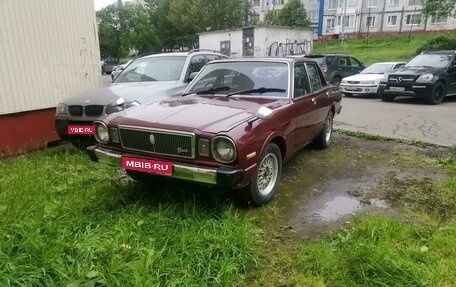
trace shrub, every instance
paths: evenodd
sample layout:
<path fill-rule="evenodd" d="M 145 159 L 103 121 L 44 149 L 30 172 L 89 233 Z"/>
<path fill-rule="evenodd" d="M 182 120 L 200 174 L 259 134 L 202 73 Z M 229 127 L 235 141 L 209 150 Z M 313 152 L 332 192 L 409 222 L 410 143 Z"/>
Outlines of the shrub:
<path fill-rule="evenodd" d="M 447 36 L 442 35 L 431 39 L 429 40 L 423 45 L 417 49 L 416 54 L 419 54 L 424 51 L 429 50 L 456 50 L 456 38 L 451 38 Z"/>

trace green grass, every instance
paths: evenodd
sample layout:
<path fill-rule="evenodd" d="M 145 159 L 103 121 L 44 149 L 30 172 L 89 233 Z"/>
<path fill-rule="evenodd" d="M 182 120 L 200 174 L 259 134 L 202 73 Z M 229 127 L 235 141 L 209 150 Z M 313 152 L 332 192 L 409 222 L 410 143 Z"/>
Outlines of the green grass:
<path fill-rule="evenodd" d="M 339 40 L 328 41 L 324 42 L 314 42 L 313 53 L 328 53 L 337 52 L 346 53 L 355 56 L 367 66 L 376 62 L 391 61 L 408 61 L 415 56 L 418 48 L 427 42 L 431 38 L 441 35 L 446 35 L 450 37 L 456 37 L 456 32 L 451 32 L 437 33 L 423 35 L 415 34 L 410 36 L 407 34 L 403 34 L 399 36 L 385 37 L 371 37 L 368 41 L 365 39 L 347 40 L 343 43 Z"/>
<path fill-rule="evenodd" d="M 85 154 L 72 150 L 54 149 L 0 161 L 0 286 L 262 286 L 314 286 L 318 287 L 357 286 L 453 286 L 456 281 L 456 164 L 453 148 L 444 156 L 418 164 L 425 157 L 399 151 L 390 164 L 396 167 L 412 165 L 426 170 L 436 166 L 444 167 L 451 176 L 448 180 L 438 183 L 426 181 L 386 181 L 380 185 L 398 210 L 410 215 L 411 221 L 383 216 L 359 216 L 339 230 L 322 238 L 311 240 L 283 240 L 282 235 L 288 227 L 268 229 L 280 212 L 273 204 L 260 209 L 246 211 L 232 206 L 216 188 L 209 188 L 172 181 L 161 181 L 150 187 L 135 184 L 123 178 L 117 169 L 90 162 Z M 337 168 L 345 157 L 338 157 L 331 165 Z M 344 154 L 351 154 L 354 150 L 347 148 Z"/>
<path fill-rule="evenodd" d="M 263 253 L 262 265 L 257 274 L 250 278 L 249 286 L 272 286 L 350 287 L 435 286 L 447 287 L 453 286 L 456 281 L 456 220 L 456 161 L 451 157 L 438 158 L 434 160 L 404 151 L 398 151 L 390 165 L 397 167 L 413 166 L 430 172 L 438 166 L 444 167 L 449 174 L 449 179 L 441 182 L 434 182 L 429 179 L 415 180 L 407 179 L 399 180 L 395 177 L 386 176 L 384 182 L 380 182 L 378 193 L 388 200 L 399 213 L 393 216 L 385 215 L 359 215 L 347 222 L 343 228 L 323 238 L 308 240 L 302 243 L 300 238 L 292 244 L 266 240 L 265 244 L 267 252 Z"/>
<path fill-rule="evenodd" d="M 415 225 L 407 224 L 397 219 L 385 217 L 374 216 L 370 217 L 358 217 L 353 224 L 333 235 L 330 239 L 312 244 L 301 246 L 298 250 L 301 257 L 297 267 L 302 273 L 318 278 L 327 286 L 342 287 L 357 286 L 452 286 L 456 280 L 456 263 L 454 259 L 456 255 L 456 222 L 452 222 L 444 227 L 434 230 Z"/>
<path fill-rule="evenodd" d="M 246 270 L 257 263 L 256 228 L 253 222 L 228 203 L 224 202 L 219 193 L 212 195 L 216 190 L 191 192 L 192 186 L 161 184 L 152 189 L 121 180 L 118 171 L 103 165 L 91 163 L 85 154 L 78 152 L 53 151 L 37 153 L 0 162 L 0 286 L 234 286 L 242 284 Z"/>

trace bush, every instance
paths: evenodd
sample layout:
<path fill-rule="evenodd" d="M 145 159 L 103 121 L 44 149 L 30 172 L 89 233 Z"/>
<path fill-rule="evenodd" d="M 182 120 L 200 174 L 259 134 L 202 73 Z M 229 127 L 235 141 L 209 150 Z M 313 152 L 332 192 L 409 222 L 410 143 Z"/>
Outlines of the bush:
<path fill-rule="evenodd" d="M 429 40 L 423 45 L 419 48 L 417 49 L 416 54 L 419 54 L 424 51 L 429 50 L 456 50 L 456 38 L 451 38 L 447 36 L 439 36 Z"/>

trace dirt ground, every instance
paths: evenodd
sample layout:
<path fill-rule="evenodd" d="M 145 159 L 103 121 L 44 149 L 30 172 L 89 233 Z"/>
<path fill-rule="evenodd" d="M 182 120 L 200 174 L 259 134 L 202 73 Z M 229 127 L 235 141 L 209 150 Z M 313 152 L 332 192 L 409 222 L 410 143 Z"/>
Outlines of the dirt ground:
<path fill-rule="evenodd" d="M 395 142 L 372 141 L 335 134 L 330 147 L 325 150 L 317 150 L 309 147 L 301 151 L 289 162 L 284 165 L 283 177 L 279 192 L 274 201 L 259 211 L 260 220 L 266 233 L 274 235 L 278 241 L 315 239 L 332 231 L 340 228 L 356 214 L 364 213 L 384 214 L 401 217 L 405 220 L 415 220 L 399 210 L 395 203 L 396 195 L 403 186 L 413 184 L 419 186 L 425 186 L 431 183 L 443 180 L 449 176 L 432 161 L 448 152 L 442 148 L 420 148 Z"/>

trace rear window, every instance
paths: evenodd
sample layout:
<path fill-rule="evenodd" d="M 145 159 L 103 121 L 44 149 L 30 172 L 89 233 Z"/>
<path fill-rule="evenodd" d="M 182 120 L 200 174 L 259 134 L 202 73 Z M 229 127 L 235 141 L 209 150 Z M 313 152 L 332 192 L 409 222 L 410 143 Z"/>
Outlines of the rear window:
<path fill-rule="evenodd" d="M 321 66 L 322 65 L 328 65 L 325 62 L 325 57 L 323 56 L 307 56 L 306 58 L 315 62 L 319 65 Z"/>

